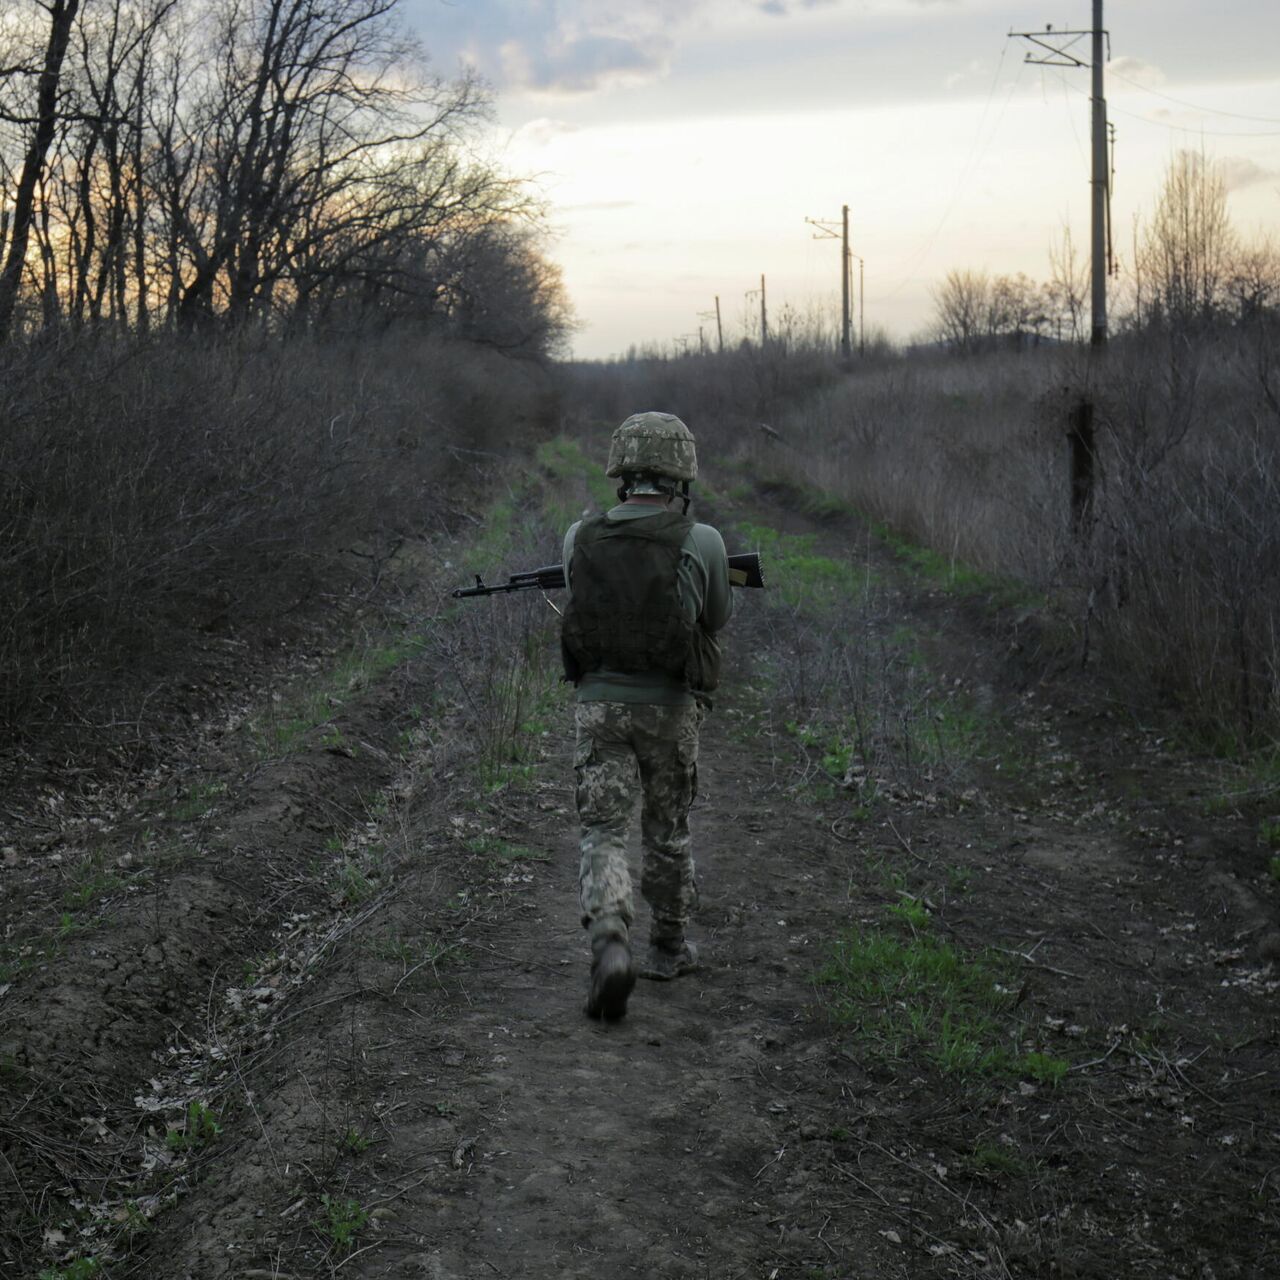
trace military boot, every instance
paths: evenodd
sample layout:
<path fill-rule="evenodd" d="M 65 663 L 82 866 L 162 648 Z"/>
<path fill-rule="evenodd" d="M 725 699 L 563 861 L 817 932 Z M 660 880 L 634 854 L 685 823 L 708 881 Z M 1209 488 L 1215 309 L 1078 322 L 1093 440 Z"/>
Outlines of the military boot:
<path fill-rule="evenodd" d="M 636 976 L 628 942 L 616 935 L 607 935 L 593 940 L 592 947 L 593 955 L 589 992 L 584 1011 L 589 1018 L 613 1021 L 621 1018 L 625 1015 L 628 998 L 635 984 Z"/>
<path fill-rule="evenodd" d="M 682 937 L 668 937 L 652 938 L 647 953 L 639 968 L 639 976 L 649 980 L 668 981 L 692 972 L 698 967 L 698 957 L 695 945 Z"/>

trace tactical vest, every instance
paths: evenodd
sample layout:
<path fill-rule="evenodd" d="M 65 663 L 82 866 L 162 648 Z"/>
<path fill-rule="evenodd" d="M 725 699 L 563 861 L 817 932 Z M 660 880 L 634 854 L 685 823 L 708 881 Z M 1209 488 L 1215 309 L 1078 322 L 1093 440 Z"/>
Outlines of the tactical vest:
<path fill-rule="evenodd" d="M 605 514 L 583 522 L 576 532 L 570 568 L 572 595 L 562 621 L 562 648 L 567 678 L 576 684 L 585 673 L 602 670 L 630 673 L 659 672 L 688 684 L 695 691 L 712 691 L 718 682 L 719 652 L 714 638 L 686 616 L 680 604 L 678 574 L 682 547 L 694 523 L 690 518 L 669 511 L 642 518 L 612 521 Z"/>

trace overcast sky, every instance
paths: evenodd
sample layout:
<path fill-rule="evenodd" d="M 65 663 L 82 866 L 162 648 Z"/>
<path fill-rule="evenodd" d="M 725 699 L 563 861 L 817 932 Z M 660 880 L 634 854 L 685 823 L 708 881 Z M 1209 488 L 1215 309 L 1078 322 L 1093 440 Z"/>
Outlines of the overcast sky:
<path fill-rule="evenodd" d="M 728 340 L 758 321 L 758 301 L 744 296 L 766 274 L 770 314 L 838 304 L 839 256 L 836 241 L 813 241 L 805 216 L 838 220 L 843 203 L 850 205 L 853 250 L 865 259 L 866 320 L 903 339 L 925 327 L 931 315 L 930 287 L 954 266 L 1047 277 L 1049 246 L 1068 225 L 1080 247 L 1089 245 L 1089 72 L 1025 65 L 1026 42 L 1006 39 L 1008 30 L 1087 28 L 1090 0 L 488 0 L 404 0 L 405 13 L 441 73 L 469 63 L 487 78 L 498 96 L 494 145 L 509 169 L 538 176 L 560 235 L 554 247 L 579 319 L 575 353 L 592 358 L 693 334 L 719 294 Z M 1112 41 L 1107 93 L 1117 136 L 1114 218 L 1117 248 L 1127 258 L 1134 216 L 1149 212 L 1164 167 L 1177 149 L 1202 149 L 1227 167 L 1234 221 L 1249 236 L 1280 225 L 1280 0 L 1112 0 L 1104 16 Z"/>

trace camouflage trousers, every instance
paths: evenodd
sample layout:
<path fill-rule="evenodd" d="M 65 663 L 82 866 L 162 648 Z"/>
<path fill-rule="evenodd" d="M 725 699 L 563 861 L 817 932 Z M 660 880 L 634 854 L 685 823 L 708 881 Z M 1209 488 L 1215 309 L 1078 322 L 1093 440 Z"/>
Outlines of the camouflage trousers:
<path fill-rule="evenodd" d="M 698 897 L 687 813 L 697 793 L 698 734 L 703 713 L 699 707 L 583 701 L 576 706 L 577 741 L 575 763 L 576 801 L 581 827 L 580 895 L 583 923 L 594 939 L 612 934 L 627 938 L 635 915 L 628 861 L 628 834 L 637 801 L 641 809 L 642 863 L 640 889 L 652 912 L 651 940 L 680 939 Z"/>

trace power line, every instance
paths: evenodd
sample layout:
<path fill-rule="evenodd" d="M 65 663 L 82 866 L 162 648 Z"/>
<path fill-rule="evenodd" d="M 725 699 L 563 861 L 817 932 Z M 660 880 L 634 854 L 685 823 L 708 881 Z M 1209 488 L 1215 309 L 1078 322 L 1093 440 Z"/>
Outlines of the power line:
<path fill-rule="evenodd" d="M 987 152 L 1021 79 L 1025 65 L 1021 63 L 985 142 L 982 142 L 982 135 L 1003 67 L 1008 48 L 1007 40 L 1001 49 L 1000 56 L 974 137 L 947 206 L 930 234 L 924 247 L 909 263 L 896 283 L 880 294 L 883 301 L 894 297 L 910 282 L 916 269 L 932 250 L 941 231 L 953 212 L 962 194 Z"/>
<path fill-rule="evenodd" d="M 1229 131 L 1206 129 L 1199 126 L 1184 126 L 1156 119 L 1112 105 L 1112 109 L 1133 119 L 1143 123 L 1197 136 L 1252 138 L 1280 137 L 1280 131 Z M 1085 91 L 1073 85 L 1067 85 L 1070 91 L 1086 96 Z"/>
<path fill-rule="evenodd" d="M 1255 116 L 1208 107 L 1204 107 L 1156 90 L 1118 72 L 1112 67 L 1107 68 L 1111 75 L 1144 92 L 1181 106 L 1206 114 L 1220 115 L 1226 117 L 1257 122 L 1280 124 L 1280 118 Z"/>

